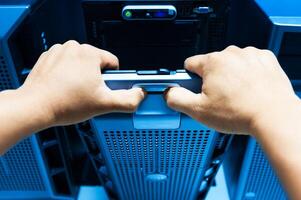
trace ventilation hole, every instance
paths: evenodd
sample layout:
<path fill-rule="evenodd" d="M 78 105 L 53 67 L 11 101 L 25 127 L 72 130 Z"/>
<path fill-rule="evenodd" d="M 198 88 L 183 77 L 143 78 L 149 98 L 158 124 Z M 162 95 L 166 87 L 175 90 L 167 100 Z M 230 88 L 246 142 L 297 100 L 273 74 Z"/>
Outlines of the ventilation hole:
<path fill-rule="evenodd" d="M 1 191 L 27 191 L 40 192 L 46 190 L 39 168 L 37 159 L 35 155 L 33 148 L 30 137 L 17 145 L 9 151 L 1 158 L 0 167 L 0 185 Z"/>
<path fill-rule="evenodd" d="M 254 152 L 252 156 L 252 160 L 250 168 L 250 170 L 248 173 L 247 183 L 244 192 L 244 194 L 256 193 L 256 199 L 264 199 L 266 196 L 266 191 L 269 191 L 269 195 L 268 197 L 272 199 L 287 199 L 286 195 L 280 183 L 278 178 L 275 173 L 265 155 L 258 144 L 256 144 Z"/>
<path fill-rule="evenodd" d="M 7 66 L 5 62 L 5 60 L 3 56 L 0 56 L 0 91 L 7 89 L 11 89 L 13 86 L 11 80 L 10 75 L 8 71 Z"/>
<path fill-rule="evenodd" d="M 198 133 L 192 130 L 186 131 L 176 131 L 159 131 L 148 131 L 149 134 L 146 138 L 145 131 L 135 131 L 135 135 L 132 131 L 121 131 L 122 133 L 116 142 L 115 134 L 119 133 L 119 131 L 114 132 L 109 130 L 110 134 L 104 134 L 106 143 L 108 145 L 109 151 L 112 155 L 112 158 L 117 159 L 115 163 L 125 162 L 130 162 L 131 167 L 136 167 L 143 168 L 143 165 L 154 165 L 153 156 L 153 152 L 161 152 L 156 158 L 157 160 L 161 160 L 164 166 L 159 166 L 159 169 L 165 172 L 169 170 L 167 165 L 174 163 L 167 163 L 171 157 L 173 162 L 175 162 L 174 166 L 183 168 L 199 166 L 201 165 L 203 154 L 207 145 L 209 136 L 204 133 Z M 192 160 L 192 163 L 185 163 L 184 161 L 187 156 L 198 160 Z M 162 136 L 162 134 L 166 132 L 171 134 Z M 174 154 L 165 156 L 166 152 Z M 149 159 L 144 163 L 143 159 Z M 108 131 L 104 131 L 104 133 L 108 133 Z M 194 135 L 189 133 L 194 132 Z M 201 143 L 203 146 L 199 147 Z M 143 152 L 141 149 L 143 146 Z M 121 157 L 119 154 L 120 151 Z"/>

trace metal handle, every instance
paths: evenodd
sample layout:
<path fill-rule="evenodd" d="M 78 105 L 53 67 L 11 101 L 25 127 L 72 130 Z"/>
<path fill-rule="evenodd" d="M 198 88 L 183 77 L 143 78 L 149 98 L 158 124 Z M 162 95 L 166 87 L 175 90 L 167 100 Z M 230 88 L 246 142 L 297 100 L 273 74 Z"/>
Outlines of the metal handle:
<path fill-rule="evenodd" d="M 169 108 L 167 105 L 163 95 L 165 90 L 171 87 L 176 87 L 180 85 L 176 83 L 141 83 L 133 86 L 133 88 L 143 88 L 148 94 L 147 96 L 140 105 L 135 113 L 134 112 L 133 119 L 134 127 L 137 129 L 177 129 L 180 125 L 180 113 L 177 112 Z"/>

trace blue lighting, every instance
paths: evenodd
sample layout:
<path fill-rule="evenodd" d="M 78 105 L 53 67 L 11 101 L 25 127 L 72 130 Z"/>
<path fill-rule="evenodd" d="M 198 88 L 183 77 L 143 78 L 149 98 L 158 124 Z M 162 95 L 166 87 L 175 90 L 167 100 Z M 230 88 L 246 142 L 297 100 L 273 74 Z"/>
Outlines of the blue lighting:
<path fill-rule="evenodd" d="M 154 16 L 160 18 L 166 17 L 167 15 L 167 13 L 163 11 L 158 11 L 154 13 Z"/>

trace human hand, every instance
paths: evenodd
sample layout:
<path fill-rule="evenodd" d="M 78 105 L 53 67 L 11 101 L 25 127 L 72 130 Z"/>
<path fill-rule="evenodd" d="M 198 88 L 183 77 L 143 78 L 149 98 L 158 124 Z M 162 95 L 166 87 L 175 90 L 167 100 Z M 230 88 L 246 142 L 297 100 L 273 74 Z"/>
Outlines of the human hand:
<path fill-rule="evenodd" d="M 127 90 L 118 90 L 112 91 L 106 86 L 101 75 L 101 69 L 107 68 L 118 69 L 118 59 L 113 54 L 86 44 L 81 45 L 74 41 L 69 41 L 62 45 L 56 43 L 50 50 L 42 54 L 23 85 L 19 90 L 24 91 L 26 95 L 32 95 L 39 103 L 38 107 L 43 107 L 44 116 L 50 122 L 49 126 L 58 125 L 66 125 L 83 121 L 97 115 L 112 112 L 133 112 L 144 98 L 144 93 L 142 89 L 138 88 Z"/>
<path fill-rule="evenodd" d="M 273 118 L 273 115 L 281 115 L 288 107 L 299 104 L 299 100 L 295 95 L 290 82 L 288 78 L 282 69 L 273 53 L 267 50 L 261 50 L 251 47 L 243 49 L 234 46 L 230 46 L 221 52 L 217 52 L 204 55 L 199 55 L 188 58 L 185 62 L 186 69 L 199 75 L 203 78 L 202 92 L 197 94 L 180 87 L 171 88 L 166 95 L 167 102 L 170 107 L 174 109 L 187 114 L 199 121 L 221 132 L 242 134 L 253 133 L 257 125 L 266 119 Z"/>

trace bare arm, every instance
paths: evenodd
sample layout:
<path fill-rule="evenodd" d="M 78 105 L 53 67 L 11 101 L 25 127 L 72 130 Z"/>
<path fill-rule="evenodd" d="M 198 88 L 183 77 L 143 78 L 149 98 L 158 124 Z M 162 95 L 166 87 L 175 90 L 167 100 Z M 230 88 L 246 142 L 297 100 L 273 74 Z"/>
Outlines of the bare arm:
<path fill-rule="evenodd" d="M 188 58 L 185 63 L 186 69 L 195 73 L 203 78 L 202 92 L 197 95 L 183 88 L 171 88 L 166 96 L 169 106 L 179 111 L 183 112 L 217 130 L 226 133 L 250 134 L 256 138 L 263 147 L 277 172 L 290 196 L 294 199 L 301 199 L 301 105 L 300 101 L 294 92 L 290 82 L 273 54 L 266 50 L 261 50 L 250 47 L 243 49 L 232 46 L 221 52 L 217 52 L 205 55 L 201 55 Z"/>
<path fill-rule="evenodd" d="M 301 103 L 298 101 L 286 101 L 281 107 L 277 108 L 276 107 L 269 109 L 265 115 L 264 114 L 256 120 L 252 133 L 263 147 L 281 180 L 288 193 L 289 193 L 292 199 L 301 199 L 301 128 Z"/>
<path fill-rule="evenodd" d="M 126 112 L 131 112 L 135 110 L 140 102 L 144 97 L 144 93 L 141 89 L 121 90 L 111 91 L 105 84 L 101 76 L 101 68 L 118 68 L 118 59 L 110 53 L 85 44 L 81 45 L 74 41 L 70 41 L 62 45 L 56 44 L 47 52 L 42 54 L 23 85 L 19 89 L 0 92 L 0 154 L 3 154 L 10 147 L 22 139 L 37 131 L 53 126 L 70 124 L 83 121 L 97 115 L 115 111 Z"/>

